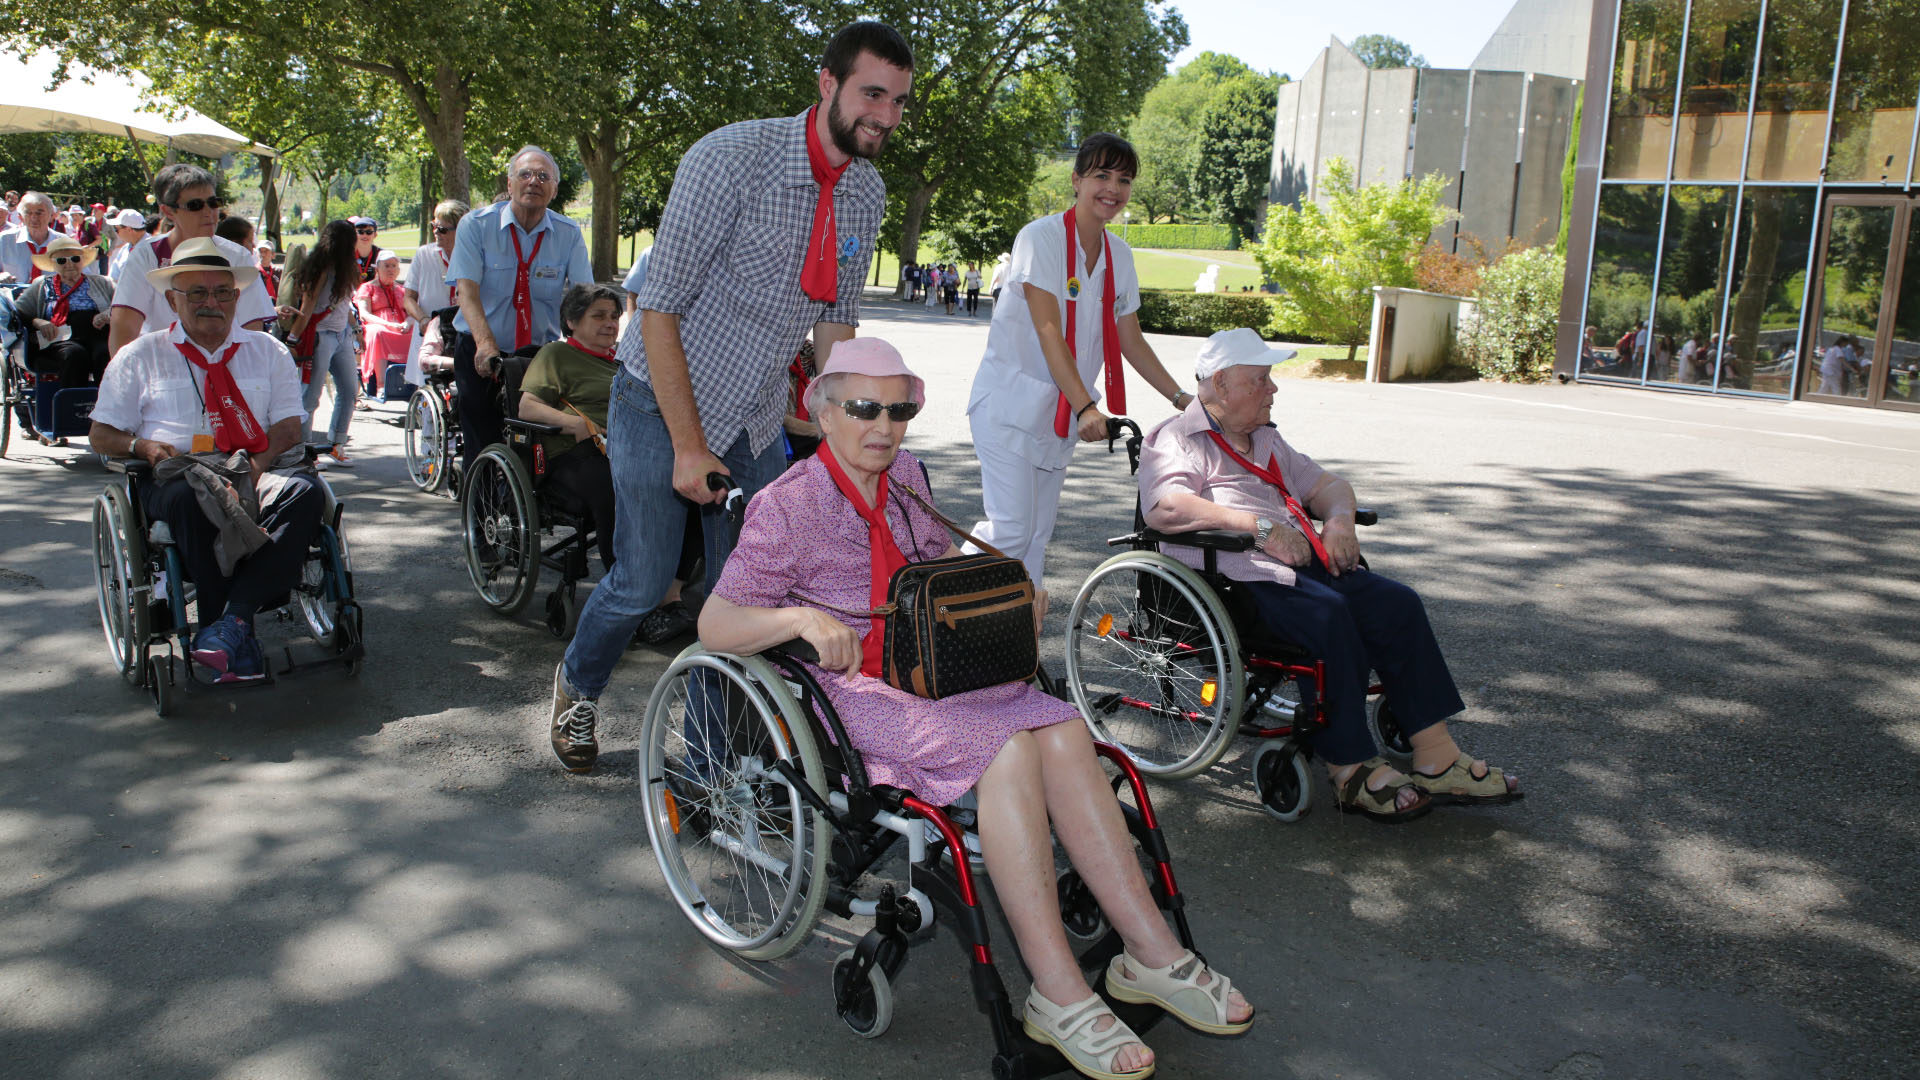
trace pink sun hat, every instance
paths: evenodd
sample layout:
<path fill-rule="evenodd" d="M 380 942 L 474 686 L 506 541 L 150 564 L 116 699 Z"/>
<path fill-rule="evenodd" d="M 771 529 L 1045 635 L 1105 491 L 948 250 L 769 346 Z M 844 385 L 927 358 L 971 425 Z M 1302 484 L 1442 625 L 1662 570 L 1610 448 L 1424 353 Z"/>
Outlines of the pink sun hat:
<path fill-rule="evenodd" d="M 810 411 L 817 414 L 823 403 L 824 392 L 821 388 L 827 375 L 840 373 L 859 374 L 879 378 L 905 375 L 910 381 L 912 402 L 925 406 L 924 381 L 907 367 L 902 356 L 896 348 L 882 339 L 869 337 L 844 340 L 833 345 L 829 352 L 828 360 L 809 386 L 806 403 Z"/>

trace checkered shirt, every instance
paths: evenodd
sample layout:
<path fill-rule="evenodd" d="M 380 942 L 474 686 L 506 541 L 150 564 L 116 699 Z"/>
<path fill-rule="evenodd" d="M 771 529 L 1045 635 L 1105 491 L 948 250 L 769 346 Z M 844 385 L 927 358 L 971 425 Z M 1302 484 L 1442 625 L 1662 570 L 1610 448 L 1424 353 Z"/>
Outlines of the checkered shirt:
<path fill-rule="evenodd" d="M 744 430 L 756 455 L 779 438 L 788 401 L 787 369 L 812 327 L 821 321 L 857 326 L 861 294 L 885 208 L 885 184 L 870 161 L 855 157 L 834 188 L 839 264 L 837 302 L 828 305 L 807 297 L 799 284 L 819 193 L 806 153 L 806 115 L 741 122 L 713 131 L 697 142 L 681 160 L 652 250 L 639 308 L 678 315 L 697 409 L 710 451 L 721 455 Z M 633 319 L 619 345 L 617 357 L 642 384 L 652 385 L 639 320 Z"/>

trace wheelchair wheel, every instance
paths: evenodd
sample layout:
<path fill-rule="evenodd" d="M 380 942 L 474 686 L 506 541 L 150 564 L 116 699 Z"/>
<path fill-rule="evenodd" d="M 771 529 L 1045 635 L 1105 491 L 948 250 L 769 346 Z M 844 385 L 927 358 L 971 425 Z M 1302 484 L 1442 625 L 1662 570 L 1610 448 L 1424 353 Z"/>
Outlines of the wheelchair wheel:
<path fill-rule="evenodd" d="M 563 586 L 549 593 L 546 603 L 546 626 L 555 637 L 563 641 L 571 639 L 577 627 L 580 606 L 575 587 Z"/>
<path fill-rule="evenodd" d="M 334 568 L 321 535 L 316 535 L 315 544 L 319 550 L 311 550 L 302 568 L 301 580 L 295 595 L 306 626 L 316 640 L 338 652 L 344 649 L 341 621 L 342 610 L 351 597 L 342 594 L 343 590 L 339 584 L 351 570 L 350 552 L 343 532 L 335 530 L 332 535 L 338 554 L 340 578 L 335 578 L 332 572 Z"/>
<path fill-rule="evenodd" d="M 889 980 L 883 968 L 877 963 L 870 967 L 864 986 L 854 987 L 848 994 L 848 984 L 854 977 L 857 966 L 855 950 L 849 949 L 839 954 L 833 967 L 833 981 L 836 1004 L 844 997 L 850 1002 L 844 1007 L 836 1005 L 838 1015 L 856 1035 L 869 1039 L 876 1038 L 888 1031 L 893 1015 L 893 999 Z"/>
<path fill-rule="evenodd" d="M 1207 770 L 1222 757 L 1236 732 L 1244 682 L 1238 637 L 1218 598 L 1190 568 L 1159 552 L 1129 551 L 1107 560 L 1090 575 L 1076 596 L 1068 618 L 1066 654 L 1068 688 L 1095 738 L 1121 747 L 1143 773 L 1178 780 Z"/>
<path fill-rule="evenodd" d="M 824 767 L 799 705 L 777 673 L 761 660 L 708 653 L 695 644 L 675 659 L 650 696 L 641 736 L 640 762 L 650 843 L 673 898 L 696 928 L 711 941 L 750 960 L 783 958 L 804 944 L 819 918 L 826 893 L 830 839 L 827 819 L 808 805 L 794 781 L 802 781 L 823 799 L 828 789 Z"/>
<path fill-rule="evenodd" d="M 1111 924 L 1088 886 L 1077 871 L 1069 867 L 1060 873 L 1057 880 L 1057 894 L 1064 930 L 1072 941 L 1084 943 L 1098 941 L 1112 930 Z"/>
<path fill-rule="evenodd" d="M 419 490 L 431 493 L 439 490 L 445 485 L 450 470 L 450 446 L 447 435 L 447 419 L 443 413 L 439 396 L 431 387 L 419 387 L 409 399 L 404 426 L 404 446 L 407 469 L 411 480 Z"/>
<path fill-rule="evenodd" d="M 147 689 L 157 716 L 164 718 L 173 713 L 176 695 L 171 655 L 153 654 L 147 658 Z"/>
<path fill-rule="evenodd" d="M 1305 753 L 1291 740 L 1265 740 L 1255 752 L 1252 765 L 1252 776 L 1257 796 L 1266 812 L 1284 822 L 1297 821 L 1310 810 L 1312 795 L 1311 775 L 1307 766 Z"/>
<path fill-rule="evenodd" d="M 1367 713 L 1370 733 L 1385 756 L 1394 761 L 1396 765 L 1403 766 L 1411 762 L 1413 751 L 1410 741 L 1401 728 L 1388 696 L 1382 694 L 1371 703 Z"/>
<path fill-rule="evenodd" d="M 151 615 L 147 592 L 151 585 L 144 538 L 135 521 L 125 488 L 112 484 L 94 500 L 93 531 L 97 601 L 105 637 L 117 669 L 132 686 L 142 686 L 148 675 L 146 664 Z"/>
<path fill-rule="evenodd" d="M 508 446 L 496 443 L 485 448 L 475 461 L 471 474 L 465 478 L 463 511 L 465 555 L 471 581 L 483 600 L 500 614 L 511 617 L 522 611 L 535 591 L 541 566 L 539 523 L 532 482 L 524 464 Z"/>

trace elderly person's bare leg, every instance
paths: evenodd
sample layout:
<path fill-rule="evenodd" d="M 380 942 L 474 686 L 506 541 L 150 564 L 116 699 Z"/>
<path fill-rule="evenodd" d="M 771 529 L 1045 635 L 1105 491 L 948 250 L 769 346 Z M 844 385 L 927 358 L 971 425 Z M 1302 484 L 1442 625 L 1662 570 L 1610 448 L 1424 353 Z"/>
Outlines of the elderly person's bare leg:
<path fill-rule="evenodd" d="M 1020 732 L 1007 741 L 977 784 L 981 841 L 989 872 L 1021 955 L 1033 977 L 1034 991 L 1057 1007 L 1080 1002 L 1092 994 L 1067 943 L 1059 911 L 1043 761 L 1046 756 L 1032 732 Z M 1123 1046 L 1112 1062 L 1113 1071 L 1128 1072 L 1143 1069 L 1154 1060 L 1152 1053 L 1142 1042 Z M 1110 1016 L 1095 1021 L 1095 1031 L 1106 1031 L 1118 1020 Z M 1138 866 L 1130 851 L 1124 853 L 1127 868 Z M 1085 753 L 1092 765 L 1091 747 Z"/>

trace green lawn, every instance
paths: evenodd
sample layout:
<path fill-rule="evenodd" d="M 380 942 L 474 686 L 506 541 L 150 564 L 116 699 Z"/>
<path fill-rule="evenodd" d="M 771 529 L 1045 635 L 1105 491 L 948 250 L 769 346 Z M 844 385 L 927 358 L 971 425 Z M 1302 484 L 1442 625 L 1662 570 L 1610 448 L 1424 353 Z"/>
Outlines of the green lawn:
<path fill-rule="evenodd" d="M 1196 280 L 1210 263 L 1221 266 L 1217 281 L 1219 290 L 1237 292 L 1247 285 L 1257 289 L 1261 283 L 1261 275 L 1249 253 L 1238 251 L 1195 250 L 1178 252 L 1153 249 L 1134 249 L 1134 264 L 1142 288 L 1191 291 Z"/>

